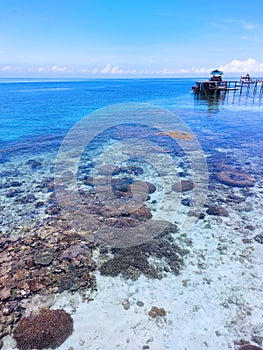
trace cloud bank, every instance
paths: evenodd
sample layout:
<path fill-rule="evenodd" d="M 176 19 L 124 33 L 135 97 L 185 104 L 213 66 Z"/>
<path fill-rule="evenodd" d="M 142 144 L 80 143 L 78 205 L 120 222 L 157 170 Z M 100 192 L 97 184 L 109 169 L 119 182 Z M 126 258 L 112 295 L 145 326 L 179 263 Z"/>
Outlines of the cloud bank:
<path fill-rule="evenodd" d="M 41 76 L 71 76 L 86 77 L 120 76 L 190 76 L 188 77 L 199 75 L 206 76 L 213 70 L 217 68 L 221 70 L 226 74 L 231 75 L 238 75 L 246 73 L 254 75 L 263 75 L 263 62 L 259 62 L 254 58 L 250 58 L 243 60 L 235 59 L 228 63 L 214 67 L 186 67 L 175 69 L 169 68 L 146 70 L 148 69 L 122 68 L 117 65 L 113 65 L 109 63 L 101 67 L 84 68 L 79 68 L 55 65 L 48 67 L 24 67 L 7 65 L 0 67 L 0 73 L 5 76 L 9 74 L 16 75 L 14 74 L 27 75 L 28 72 L 31 75 L 35 74 Z"/>
<path fill-rule="evenodd" d="M 221 65 L 217 67 L 211 67 L 207 68 L 203 67 L 199 68 L 194 67 L 190 68 L 184 68 L 178 69 L 173 71 L 165 69 L 163 73 L 170 74 L 208 74 L 213 70 L 216 68 L 223 71 L 226 74 L 244 74 L 242 73 L 258 74 L 263 73 L 263 62 L 259 62 L 255 59 L 253 58 L 249 58 L 245 60 L 241 60 L 235 59 L 228 63 Z"/>

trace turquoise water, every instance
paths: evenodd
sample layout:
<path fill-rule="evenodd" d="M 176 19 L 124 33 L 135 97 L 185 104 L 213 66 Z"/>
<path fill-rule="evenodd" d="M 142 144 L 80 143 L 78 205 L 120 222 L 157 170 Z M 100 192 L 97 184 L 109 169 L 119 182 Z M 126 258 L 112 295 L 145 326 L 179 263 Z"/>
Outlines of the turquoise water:
<path fill-rule="evenodd" d="M 164 336 L 165 347 L 154 344 L 153 350 L 164 348 L 174 350 L 173 343 L 178 341 L 181 324 L 184 332 L 197 315 L 197 324 L 193 323 L 194 343 L 200 334 L 199 319 L 207 319 L 204 339 L 221 342 L 218 349 L 235 348 L 234 340 L 243 338 L 250 339 L 250 319 L 245 335 L 240 327 L 230 323 L 222 339 L 214 331 L 221 327 L 221 316 L 227 322 L 230 312 L 236 316 L 236 309 L 230 310 L 234 303 L 230 301 L 224 306 L 232 293 L 248 295 L 252 308 L 259 308 L 261 313 L 253 319 L 254 324 L 262 324 L 262 309 L 257 304 L 262 292 L 262 270 L 256 259 L 261 259 L 262 228 L 263 114 L 263 94 L 231 92 L 217 97 L 204 98 L 190 93 L 196 79 L 112 79 L 90 80 L 23 80 L 1 79 L 0 84 L 0 210 L 0 248 L 6 262 L 1 275 L 13 292 L 4 299 L 3 304 L 26 302 L 30 310 L 30 298 L 43 292 L 52 293 L 83 290 L 94 292 L 95 288 L 89 273 L 99 275 L 99 281 L 107 284 L 102 267 L 113 279 L 118 275 L 124 277 L 124 281 L 116 279 L 117 290 L 137 286 L 134 293 L 142 287 L 135 280 L 140 275 L 149 278 L 144 298 L 146 319 L 151 306 L 165 303 L 173 305 L 168 315 L 174 322 L 174 338 L 169 338 L 170 330 Z M 138 200 L 141 218 L 147 225 L 150 211 L 162 224 L 160 237 L 159 226 L 145 226 L 156 235 L 156 246 L 144 246 L 136 263 L 137 246 L 120 252 L 126 246 L 110 244 L 111 251 L 104 247 L 98 252 L 84 229 L 99 232 L 98 222 L 107 222 L 106 233 L 116 233 L 112 228 L 120 228 L 125 237 L 136 233 L 129 211 L 130 186 L 139 181 L 151 183 L 144 198 Z M 188 314 L 182 319 L 187 327 L 178 318 L 177 303 L 185 297 L 185 307 L 190 299 Z M 134 103 L 148 103 L 150 112 L 139 119 L 134 109 Z M 38 279 L 42 282 L 37 288 L 24 291 L 24 278 Z M 91 135 L 92 139 L 86 149 L 79 136 L 81 122 L 85 124 L 84 137 Z M 111 184 L 115 196 L 103 198 L 109 175 L 114 177 Z M 180 284 L 177 274 L 187 254 L 181 246 L 190 251 L 189 266 L 185 263 Z M 225 183 L 218 177 L 227 172 L 229 182 L 250 180 L 248 186 Z M 110 271 L 119 263 L 106 265 L 115 254 L 124 271 Z M 123 108 L 126 123 L 116 125 L 119 108 Z M 91 308 L 101 310 L 100 302 L 87 295 Z M 210 302 L 217 317 L 210 321 L 206 307 Z M 168 222 L 178 225 L 179 233 L 171 229 L 165 237 Z M 256 250 L 244 265 L 245 249 Z M 65 350 L 74 345 L 78 350 L 79 341 L 70 342 L 60 348 Z M 190 187 L 178 196 L 178 182 Z M 123 298 L 116 302 L 114 291 L 112 305 L 125 305 Z M 206 312 L 198 317 L 198 302 Z M 195 347 L 178 346 L 178 350 L 191 350 Z M 95 331 L 90 336 L 96 345 L 97 335 Z M 94 349 L 92 341 L 82 349 Z M 20 319 L 24 312 L 24 303 L 18 313 Z M 156 270 L 149 264 L 148 257 L 157 266 Z M 170 286 L 159 292 L 163 282 Z M 160 107 L 163 114 L 159 114 L 152 106 Z M 93 217 L 96 213 L 96 222 L 84 221 Z M 135 340 L 138 334 L 144 338 L 144 332 L 136 331 Z M 74 309 L 70 300 L 66 310 Z M 98 322 L 100 336 L 105 333 Z M 77 322 L 74 335 L 81 328 Z M 7 333 L 0 328 L 0 338 Z M 105 106 L 109 114 L 99 111 Z M 195 282 L 188 290 L 192 277 Z M 253 283 L 253 291 L 246 279 Z M 7 342 L 3 350 L 11 348 Z M 72 227 L 78 227 L 78 236 Z M 122 210 L 119 218 L 115 211 Z M 127 270 L 125 257 L 130 265 Z M 41 258 L 49 260 L 37 263 Z M 195 227 L 191 218 L 198 222 Z M 153 278 L 157 281 L 152 289 Z M 153 295 L 149 296 L 147 290 L 151 290 Z M 8 332 L 12 333 L 8 322 Z M 183 227 L 185 220 L 189 225 Z M 242 288 L 236 286 L 240 281 Z M 90 210 L 91 216 L 85 216 Z M 117 169 L 110 168 L 117 164 Z"/>
<path fill-rule="evenodd" d="M 244 92 L 241 97 L 238 92 L 231 92 L 224 97 L 221 96 L 218 100 L 211 100 L 196 98 L 190 93 L 191 87 L 194 83 L 194 79 L 135 79 L 127 80 L 116 80 L 68 81 L 20 81 L 0 80 L 0 146 L 2 150 L 12 147 L 19 148 L 19 143 L 42 142 L 48 138 L 61 139 L 74 124 L 88 114 L 102 107 L 118 103 L 135 102 L 145 102 L 169 109 L 176 113 L 198 136 L 202 138 L 203 129 L 206 128 L 218 134 L 218 148 L 222 143 L 226 143 L 230 140 L 238 145 L 243 144 L 245 140 L 249 142 L 262 141 L 262 122 L 263 100 L 261 95 L 253 96 L 247 96 Z"/>
<path fill-rule="evenodd" d="M 1 120 L 0 139 L 3 146 L 9 142 L 23 141 L 31 138 L 52 135 L 61 136 L 81 118 L 91 112 L 101 107 L 117 103 L 132 102 L 160 101 L 163 99 L 178 98 L 182 94 L 189 93 L 189 86 L 184 81 L 164 80 L 95 80 L 91 81 L 82 81 L 22 82 L 6 82 L 1 84 Z M 180 89 L 177 88 L 179 83 Z"/>
<path fill-rule="evenodd" d="M 53 163 L 63 139 L 74 125 L 85 117 L 101 108 L 121 103 L 146 103 L 169 110 L 180 120 L 185 123 L 191 133 L 195 135 L 206 158 L 211 178 L 217 169 L 217 164 L 225 163 L 238 170 L 244 170 L 254 176 L 260 176 L 262 172 L 261 156 L 263 152 L 263 130 L 262 126 L 263 112 L 262 94 L 253 95 L 244 93 L 240 95 L 239 91 L 216 97 L 207 98 L 193 95 L 190 88 L 194 85 L 195 79 L 103 79 L 101 80 L 76 80 L 62 81 L 54 80 L 50 81 L 42 80 L 0 80 L 0 161 L 2 165 L 3 182 L 7 181 L 10 167 L 22 173 L 21 178 L 30 176 L 31 168 L 26 165 L 28 160 L 37 159 L 46 164 L 41 174 L 36 174 L 36 181 L 46 176 L 54 176 Z M 156 135 L 151 139 L 166 150 L 173 149 L 174 145 L 171 139 L 156 137 Z M 111 139 L 111 129 L 97 137 L 94 148 Z M 107 120 L 101 121 L 99 116 L 92 126 L 103 130 Z M 166 122 L 164 117 L 161 123 L 165 126 Z M 132 116 L 130 122 L 134 122 Z M 169 122 L 166 128 L 170 128 Z"/>

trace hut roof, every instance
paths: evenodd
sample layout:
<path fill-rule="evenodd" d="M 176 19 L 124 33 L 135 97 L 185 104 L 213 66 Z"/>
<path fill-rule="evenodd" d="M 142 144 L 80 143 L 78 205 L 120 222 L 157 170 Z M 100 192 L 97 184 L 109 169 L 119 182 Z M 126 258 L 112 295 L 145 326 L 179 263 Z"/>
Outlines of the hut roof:
<path fill-rule="evenodd" d="M 224 74 L 223 71 L 220 71 L 218 69 L 211 71 L 211 73 L 209 74 L 214 75 L 223 75 Z"/>

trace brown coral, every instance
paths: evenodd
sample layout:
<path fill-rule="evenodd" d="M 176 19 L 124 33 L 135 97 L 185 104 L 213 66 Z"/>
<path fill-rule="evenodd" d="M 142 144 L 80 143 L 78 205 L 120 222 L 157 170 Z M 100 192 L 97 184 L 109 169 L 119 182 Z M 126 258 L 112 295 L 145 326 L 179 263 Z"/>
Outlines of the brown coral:
<path fill-rule="evenodd" d="M 249 344 L 246 344 L 242 346 L 237 350 L 262 350 L 262 348 Z"/>
<path fill-rule="evenodd" d="M 172 189 L 173 191 L 180 192 L 185 192 L 193 190 L 194 186 L 193 182 L 189 180 L 183 180 L 179 182 L 178 182 L 174 184 L 173 183 Z"/>
<path fill-rule="evenodd" d="M 152 318 L 156 318 L 158 316 L 162 317 L 166 316 L 166 312 L 164 308 L 158 308 L 157 306 L 153 306 L 149 312 L 148 311 L 148 315 L 152 317 Z"/>
<path fill-rule="evenodd" d="M 194 136 L 189 133 L 182 131 L 174 131 L 170 130 L 166 132 L 158 132 L 157 136 L 158 135 L 162 135 L 169 136 L 176 139 L 189 140 L 193 140 Z"/>
<path fill-rule="evenodd" d="M 45 348 L 50 348 L 54 349 L 61 345 L 73 332 L 73 320 L 71 316 L 66 312 L 62 309 L 52 310 L 42 309 L 39 314 L 28 316 L 30 317 L 24 317 L 19 323 L 14 332 L 14 337 L 17 343 L 18 350 L 36 349 L 41 350 Z"/>
<path fill-rule="evenodd" d="M 255 178 L 248 174 L 243 173 L 233 170 L 229 170 L 227 171 L 222 171 L 215 174 L 215 178 L 220 182 L 226 185 L 234 187 L 253 187 L 255 184 Z"/>

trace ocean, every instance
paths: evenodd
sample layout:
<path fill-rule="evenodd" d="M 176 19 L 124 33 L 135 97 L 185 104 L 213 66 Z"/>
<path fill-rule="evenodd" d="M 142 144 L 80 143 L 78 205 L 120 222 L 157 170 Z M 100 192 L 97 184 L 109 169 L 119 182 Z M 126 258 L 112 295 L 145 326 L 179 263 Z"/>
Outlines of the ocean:
<path fill-rule="evenodd" d="M 156 350 L 237 349 L 246 342 L 261 347 L 263 340 L 262 311 L 263 274 L 261 269 L 263 242 L 262 226 L 263 118 L 263 93 L 231 91 L 208 97 L 195 95 L 190 91 L 196 79 L 96 79 L 92 80 L 26 79 L 0 79 L 0 194 L 1 198 L 0 235 L 1 262 L 0 287 L 0 304 L 5 313 L 1 316 L 0 333 L 4 350 L 11 347 L 26 348 L 58 347 L 64 350 L 75 349 L 131 350 L 146 349 Z M 29 345 L 27 333 L 17 336 L 14 332 L 20 319 L 43 308 L 66 310 L 74 322 L 74 330 L 67 340 L 60 336 L 64 329 L 54 335 L 55 343 L 36 340 L 41 332 L 41 323 L 34 328 L 35 339 Z"/>

